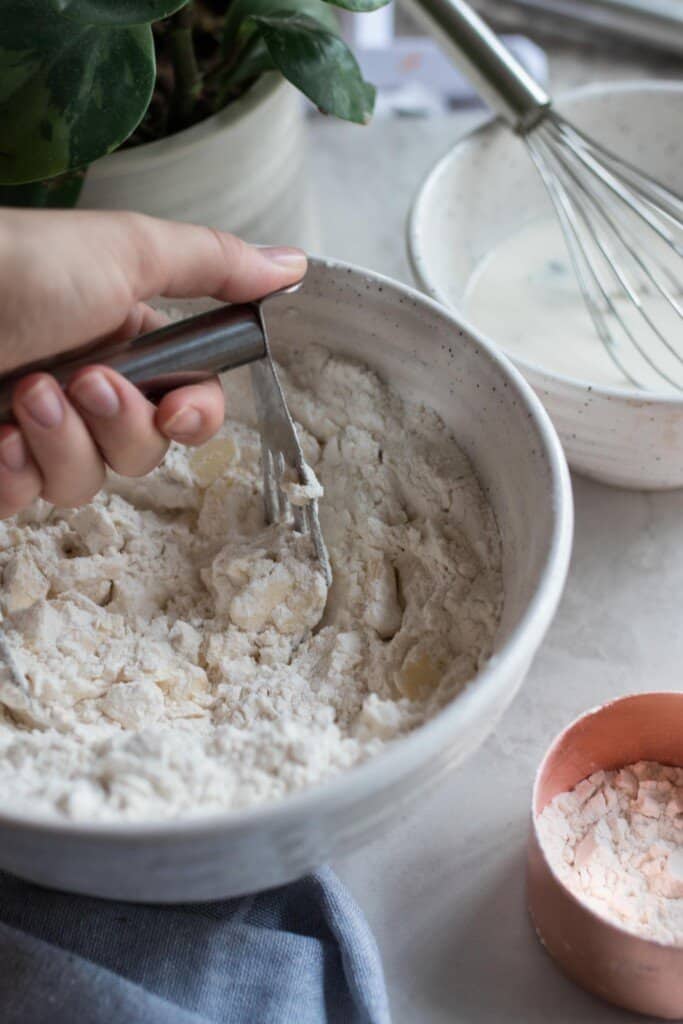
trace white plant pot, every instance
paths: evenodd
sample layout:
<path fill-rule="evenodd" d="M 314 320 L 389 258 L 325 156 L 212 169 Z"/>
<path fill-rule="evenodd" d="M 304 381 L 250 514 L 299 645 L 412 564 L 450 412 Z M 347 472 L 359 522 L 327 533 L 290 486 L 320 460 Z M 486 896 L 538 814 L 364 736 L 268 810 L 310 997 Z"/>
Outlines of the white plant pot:
<path fill-rule="evenodd" d="M 95 162 L 88 172 L 78 205 L 84 208 L 128 209 L 166 218 L 206 224 L 233 232 L 251 242 L 298 245 L 312 252 L 318 248 L 317 227 L 311 192 L 307 185 L 306 160 L 305 114 L 299 93 L 278 74 L 265 74 L 244 96 L 224 110 L 202 122 L 173 136 L 134 148 L 120 150 Z"/>

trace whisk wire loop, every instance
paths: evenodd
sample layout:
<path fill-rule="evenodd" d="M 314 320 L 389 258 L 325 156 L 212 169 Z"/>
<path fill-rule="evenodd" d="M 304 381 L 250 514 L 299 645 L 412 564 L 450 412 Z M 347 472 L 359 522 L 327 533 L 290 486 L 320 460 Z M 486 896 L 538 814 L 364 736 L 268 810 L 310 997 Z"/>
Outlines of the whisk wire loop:
<path fill-rule="evenodd" d="M 538 146 L 538 139 L 527 137 L 526 141 L 532 159 L 545 186 L 556 213 L 565 241 L 574 273 L 582 294 L 586 308 L 593 322 L 595 330 L 609 357 L 630 382 L 636 386 L 640 386 L 637 378 L 632 374 L 615 349 L 614 341 L 606 327 L 600 308 L 599 300 L 596 301 L 595 288 L 599 289 L 599 283 L 575 227 L 575 217 L 568 196 L 558 180 L 548 169 L 542 146 Z"/>
<path fill-rule="evenodd" d="M 568 122 L 554 110 L 552 119 L 561 130 L 564 138 L 570 145 L 585 149 L 615 173 L 620 175 L 630 186 L 662 213 L 668 213 L 672 220 L 674 228 L 681 232 L 681 220 L 683 216 L 683 199 L 658 181 L 645 174 L 632 164 L 605 148 L 595 140 L 588 136 L 576 126 Z"/>
<path fill-rule="evenodd" d="M 642 298 L 646 291 L 645 281 L 650 283 L 675 312 L 680 313 L 680 307 L 653 269 L 656 265 L 654 261 L 645 262 L 635 246 L 628 241 L 616 218 L 608 215 L 612 205 L 608 202 L 600 202 L 597 196 L 588 187 L 572 166 L 569 151 L 562 149 L 553 154 L 560 167 L 561 172 L 571 183 L 578 192 L 576 207 L 588 234 L 603 256 L 606 265 L 653 333 L 678 363 L 683 364 L 683 356 L 668 340 L 649 312 Z M 633 264 L 642 274 L 643 280 L 639 285 L 631 281 L 618 253 L 619 245 L 623 247 Z M 633 335 L 629 332 L 634 344 L 642 356 L 656 370 L 656 366 Z M 585 207 L 580 203 L 579 198 L 583 198 Z"/>
<path fill-rule="evenodd" d="M 665 205 L 673 203 L 672 211 L 679 204 L 683 205 L 678 197 L 654 182 L 649 182 L 645 176 L 637 174 L 637 184 L 631 184 L 624 175 L 624 170 L 611 169 L 605 157 L 598 159 L 596 153 L 591 152 L 592 142 L 587 136 L 580 134 L 553 111 L 543 122 L 559 147 L 570 150 L 596 178 L 631 210 L 645 221 L 660 238 L 676 252 L 680 254 L 682 250 L 674 235 L 662 221 L 680 230 L 680 222 L 675 213 L 665 208 L 659 195 L 663 194 Z M 634 178 L 636 173 L 634 168 L 631 173 Z"/>
<path fill-rule="evenodd" d="M 631 383 L 646 389 L 648 371 L 678 391 L 683 390 L 683 375 L 676 372 L 683 364 L 683 354 L 658 322 L 653 296 L 660 297 L 662 306 L 680 319 L 683 313 L 674 291 L 680 292 L 680 283 L 663 263 L 643 245 L 643 234 L 649 227 L 659 244 L 680 252 L 669 221 L 680 230 L 680 225 L 670 214 L 681 200 L 658 182 L 650 181 L 617 157 L 600 161 L 596 155 L 604 150 L 551 110 L 538 126 L 524 136 L 527 147 L 556 212 L 584 301 L 597 333 L 610 358 Z M 641 188 L 643 180 L 651 189 Z"/>

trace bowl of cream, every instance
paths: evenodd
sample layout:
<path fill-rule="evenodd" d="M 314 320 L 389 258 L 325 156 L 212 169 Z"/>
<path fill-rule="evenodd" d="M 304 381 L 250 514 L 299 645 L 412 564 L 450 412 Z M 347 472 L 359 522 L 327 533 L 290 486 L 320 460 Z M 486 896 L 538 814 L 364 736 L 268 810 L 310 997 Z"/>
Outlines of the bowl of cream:
<path fill-rule="evenodd" d="M 578 472 L 611 485 L 662 490 L 683 485 L 683 395 L 653 380 L 650 389 L 635 388 L 616 366 L 597 337 L 574 276 L 559 224 L 543 185 L 522 142 L 497 120 L 490 120 L 462 138 L 428 175 L 416 198 L 409 221 L 408 248 L 414 274 L 422 289 L 455 311 L 472 328 L 504 350 L 518 366 L 546 406 L 562 440 L 571 467 Z M 562 95 L 557 102 L 558 109 L 595 139 L 680 193 L 683 188 L 683 141 L 672 130 L 683 101 L 683 83 L 641 81 L 590 86 Z M 669 334 L 674 345 L 683 332 L 680 321 L 672 315 Z"/>

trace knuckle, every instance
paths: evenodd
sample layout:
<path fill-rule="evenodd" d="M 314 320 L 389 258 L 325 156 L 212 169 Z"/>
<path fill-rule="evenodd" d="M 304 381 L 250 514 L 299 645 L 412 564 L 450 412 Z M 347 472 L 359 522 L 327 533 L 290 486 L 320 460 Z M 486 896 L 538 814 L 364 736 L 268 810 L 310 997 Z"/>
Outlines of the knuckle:
<path fill-rule="evenodd" d="M 220 231 L 214 227 L 209 227 L 205 229 L 210 233 L 218 250 L 220 260 L 226 269 L 226 276 L 240 277 L 251 249 L 243 240 L 232 234 Z"/>
<path fill-rule="evenodd" d="M 132 238 L 136 243 L 143 243 L 148 239 L 151 232 L 150 230 L 154 223 L 154 219 L 148 215 L 134 211 L 128 210 L 116 214 L 116 222 L 124 237 Z"/>
<path fill-rule="evenodd" d="M 128 291 L 127 300 L 131 305 L 152 290 L 158 281 L 160 257 L 157 224 L 156 219 L 147 215 L 131 211 L 125 211 L 118 216 L 117 225 L 120 232 L 125 259 L 124 280 Z"/>

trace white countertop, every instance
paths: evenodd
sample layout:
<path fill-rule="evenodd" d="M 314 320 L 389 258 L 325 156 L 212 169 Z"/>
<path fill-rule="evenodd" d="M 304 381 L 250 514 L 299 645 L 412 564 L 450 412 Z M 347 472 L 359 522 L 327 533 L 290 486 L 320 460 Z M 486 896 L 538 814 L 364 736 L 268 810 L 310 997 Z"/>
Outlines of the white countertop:
<path fill-rule="evenodd" d="M 576 531 L 574 555 L 566 592 L 555 621 L 519 696 L 485 746 L 385 837 L 334 865 L 365 911 L 381 948 L 395 1024 L 600 1024 L 645 1020 L 597 1001 L 563 978 L 540 948 L 526 916 L 524 897 L 524 858 L 533 774 L 551 738 L 579 712 L 615 696 L 644 689 L 682 689 L 683 633 L 679 626 L 683 604 L 683 491 L 654 494 L 618 491 L 575 477 Z M 469 112 L 427 120 L 384 120 L 362 129 L 316 118 L 312 125 L 313 173 L 322 208 L 323 252 L 411 282 L 405 254 L 404 227 L 407 208 L 425 172 L 463 130 L 482 114 Z M 644 68 L 631 62 L 577 56 L 568 50 L 550 54 L 554 87 L 592 80 L 643 76 Z"/>

